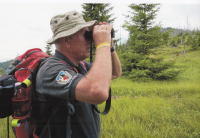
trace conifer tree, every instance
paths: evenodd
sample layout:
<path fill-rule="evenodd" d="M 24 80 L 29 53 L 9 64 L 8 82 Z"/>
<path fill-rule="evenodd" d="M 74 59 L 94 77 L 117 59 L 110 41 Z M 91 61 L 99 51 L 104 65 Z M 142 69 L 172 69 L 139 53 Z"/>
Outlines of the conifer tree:
<path fill-rule="evenodd" d="M 94 3 L 91 3 L 87 4 L 82 4 L 82 9 L 83 7 L 84 11 L 82 11 L 83 18 L 87 21 L 96 20 L 99 22 L 97 23 L 101 22 L 106 21 L 104 22 L 110 23 L 115 22 L 113 21 L 117 18 L 112 18 L 110 17 L 114 15 L 113 14 L 109 14 L 109 12 L 115 7 L 109 7 L 110 5 L 109 3 L 103 4 L 105 3 L 101 4 Z"/>
<path fill-rule="evenodd" d="M 196 38 L 194 38 L 190 37 L 192 38 L 191 43 L 191 50 L 195 50 L 195 51 L 199 49 L 198 39 Z"/>
<path fill-rule="evenodd" d="M 159 34 L 160 29 L 159 25 L 157 25 L 153 26 L 153 20 L 155 19 L 156 15 L 156 13 L 159 9 L 160 4 L 130 4 L 129 7 L 132 10 L 128 12 L 131 14 L 125 15 L 125 16 L 127 20 L 126 20 L 124 25 L 123 26 L 129 33 L 130 34 L 129 39 L 130 48 L 135 52 L 139 54 L 145 55 L 149 55 L 151 53 L 151 49 L 159 46 L 161 42 L 161 37 L 160 32 Z"/>
<path fill-rule="evenodd" d="M 168 45 L 169 37 L 171 30 L 167 31 L 164 31 L 166 32 L 162 33 L 163 40 L 162 49 L 163 51 L 163 43 L 166 47 L 167 43 Z"/>
<path fill-rule="evenodd" d="M 53 56 L 52 52 L 52 48 L 51 45 L 47 44 L 45 48 L 46 49 L 46 53 L 51 56 Z"/>
<path fill-rule="evenodd" d="M 200 34 L 198 34 L 198 38 L 197 41 L 199 48 L 200 46 Z"/>
<path fill-rule="evenodd" d="M 153 79 L 157 79 L 162 80 L 171 79 L 177 75 L 179 71 L 178 69 L 174 69 L 173 66 L 174 66 L 173 61 L 165 62 L 164 63 L 162 58 L 152 58 L 151 59 L 150 54 L 154 54 L 154 49 L 162 44 L 161 40 L 163 35 L 160 34 L 160 26 L 158 25 L 153 25 L 153 21 L 156 17 L 156 13 L 159 9 L 160 4 L 130 4 L 129 7 L 132 11 L 128 12 L 131 14 L 125 15 L 125 17 L 130 20 L 126 20 L 123 26 L 129 33 L 129 40 L 128 38 L 129 49 L 125 53 L 121 55 L 121 58 L 123 74 L 127 76 L 134 81 L 148 81 Z M 167 40 L 169 36 L 167 36 L 166 40 Z"/>

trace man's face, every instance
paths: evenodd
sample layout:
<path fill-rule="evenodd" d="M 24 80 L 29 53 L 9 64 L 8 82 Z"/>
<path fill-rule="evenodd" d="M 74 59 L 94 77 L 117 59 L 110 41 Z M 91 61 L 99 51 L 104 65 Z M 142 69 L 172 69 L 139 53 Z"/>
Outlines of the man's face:
<path fill-rule="evenodd" d="M 89 57 L 90 55 L 90 42 L 85 40 L 84 34 L 86 33 L 84 32 L 89 30 L 87 26 L 86 28 L 81 29 L 80 31 L 75 34 L 75 39 L 70 39 L 69 41 L 71 48 L 70 46 L 70 50 L 72 53 L 73 58 L 76 58 L 78 60 L 84 60 L 84 59 Z"/>

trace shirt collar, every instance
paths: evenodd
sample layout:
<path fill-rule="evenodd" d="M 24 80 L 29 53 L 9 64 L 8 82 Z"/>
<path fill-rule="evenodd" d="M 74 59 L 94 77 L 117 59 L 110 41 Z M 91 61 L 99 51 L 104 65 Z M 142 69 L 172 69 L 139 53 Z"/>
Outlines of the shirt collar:
<path fill-rule="evenodd" d="M 55 55 L 54 56 L 59 58 L 67 63 L 71 66 L 74 67 L 79 67 L 77 66 L 73 63 L 64 55 L 60 52 L 56 50 L 55 51 Z M 79 64 L 80 64 L 80 63 L 79 62 Z"/>

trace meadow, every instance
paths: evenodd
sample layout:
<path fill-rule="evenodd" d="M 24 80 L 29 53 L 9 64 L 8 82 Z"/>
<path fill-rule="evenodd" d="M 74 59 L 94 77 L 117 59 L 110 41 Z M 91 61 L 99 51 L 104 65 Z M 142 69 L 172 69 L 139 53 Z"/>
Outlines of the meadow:
<path fill-rule="evenodd" d="M 200 138 L 200 66 L 200 51 L 190 51 L 190 47 L 186 46 L 186 55 L 180 53 L 183 51 L 183 45 L 179 45 L 179 46 L 175 48 L 171 48 L 171 54 L 169 54 L 168 47 L 164 47 L 163 51 L 159 50 L 162 48 L 157 48 L 156 56 L 162 57 L 166 60 L 176 60 L 176 65 L 182 69 L 181 73 L 173 80 L 167 81 L 136 82 L 130 80 L 123 76 L 115 80 L 113 80 L 111 85 L 112 91 L 112 99 L 111 108 L 110 112 L 106 115 L 101 115 L 101 138 Z M 0 138 L 7 138 L 6 119 L 0 119 Z M 10 127 L 10 138 L 14 138 L 13 133 Z M 104 103 L 100 105 L 100 109 L 103 110 L 105 104 Z M 176 56 L 178 52 L 180 56 Z"/>
<path fill-rule="evenodd" d="M 171 48 L 171 54 L 169 54 L 168 47 L 165 47 L 162 52 L 159 48 L 156 55 L 156 56 L 163 57 L 167 60 L 176 60 L 176 65 L 182 68 L 181 72 L 174 80 L 166 81 L 154 81 L 142 83 L 137 82 L 133 82 L 124 77 L 123 76 L 117 79 L 112 81 L 111 87 L 113 96 L 111 109 L 109 114 L 105 116 L 101 115 L 102 127 L 102 131 L 101 138 L 196 138 L 200 137 L 200 68 L 200 51 L 190 51 L 188 46 L 186 49 L 186 55 L 180 53 L 183 49 L 183 45 L 179 45 L 181 46 L 175 48 Z M 101 109 L 105 106 L 102 104 Z M 180 56 L 176 56 L 178 52 Z"/>

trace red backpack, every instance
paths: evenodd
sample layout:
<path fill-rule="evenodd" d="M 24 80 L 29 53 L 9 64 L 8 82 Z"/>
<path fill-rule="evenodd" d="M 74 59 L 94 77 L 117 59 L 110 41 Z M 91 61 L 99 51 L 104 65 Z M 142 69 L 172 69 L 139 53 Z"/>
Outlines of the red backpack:
<path fill-rule="evenodd" d="M 39 66 L 46 58 L 50 57 L 49 55 L 43 52 L 42 51 L 42 50 L 38 48 L 34 48 L 27 51 L 23 54 L 15 58 L 9 66 L 6 72 L 9 75 L 14 75 L 18 83 L 15 83 L 15 89 L 14 87 L 15 92 L 13 95 L 11 104 L 13 104 L 13 107 L 12 107 L 14 111 L 13 115 L 12 113 L 13 119 L 10 126 L 15 127 L 15 132 L 14 132 L 17 138 L 28 138 L 32 137 L 37 138 L 39 137 L 35 134 L 36 124 L 35 120 L 30 117 L 32 114 L 32 108 L 34 100 L 34 84 L 39 67 Z"/>

